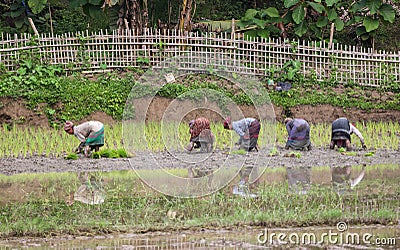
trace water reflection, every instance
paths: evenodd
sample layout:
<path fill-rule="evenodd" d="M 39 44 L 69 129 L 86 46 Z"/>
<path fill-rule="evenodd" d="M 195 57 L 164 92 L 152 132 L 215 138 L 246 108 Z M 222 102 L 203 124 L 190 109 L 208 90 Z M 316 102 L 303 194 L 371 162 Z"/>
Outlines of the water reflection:
<path fill-rule="evenodd" d="M 355 177 L 352 176 L 352 166 L 336 167 L 330 167 L 332 187 L 337 193 L 342 194 L 349 191 L 359 184 L 364 177 L 365 173 L 365 164 L 362 168 L 360 173 Z M 287 178 L 289 191 L 300 194 L 306 194 L 310 190 L 311 184 L 311 167 L 286 167 Z M 315 180 L 316 184 L 321 180 Z"/>
<path fill-rule="evenodd" d="M 92 205 L 97 205 L 103 203 L 106 195 L 105 191 L 103 187 L 103 180 L 94 174 L 90 174 L 87 172 L 84 173 L 78 173 L 78 178 L 82 184 L 78 188 L 74 193 L 71 193 L 69 199 L 66 201 L 68 205 L 72 205 L 76 201 L 83 202 L 81 203 Z"/>
<path fill-rule="evenodd" d="M 332 180 L 332 185 L 334 189 L 334 190 L 340 194 L 347 192 L 353 188 L 360 183 L 363 178 L 365 174 L 365 165 L 364 165 L 359 175 L 356 177 L 352 179 L 352 167 L 350 166 L 338 167 L 333 167 L 331 168 Z"/>
<path fill-rule="evenodd" d="M 287 167 L 286 169 L 288 180 L 288 186 L 290 191 L 296 193 L 301 194 L 305 194 L 309 191 L 311 182 L 311 167 Z"/>

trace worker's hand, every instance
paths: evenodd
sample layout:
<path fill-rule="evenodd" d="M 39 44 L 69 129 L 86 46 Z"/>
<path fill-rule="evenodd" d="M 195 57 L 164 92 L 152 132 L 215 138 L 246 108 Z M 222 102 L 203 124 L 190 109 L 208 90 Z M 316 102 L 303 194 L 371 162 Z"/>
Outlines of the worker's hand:
<path fill-rule="evenodd" d="M 192 151 L 194 145 L 193 142 L 190 142 L 189 144 L 185 149 L 190 152 L 191 151 Z"/>
<path fill-rule="evenodd" d="M 250 135 L 245 134 L 243 137 L 244 140 L 249 140 L 250 139 Z"/>
<path fill-rule="evenodd" d="M 77 147 L 75 151 L 77 154 L 81 153 L 84 147 L 84 143 L 80 143 L 78 147 Z"/>

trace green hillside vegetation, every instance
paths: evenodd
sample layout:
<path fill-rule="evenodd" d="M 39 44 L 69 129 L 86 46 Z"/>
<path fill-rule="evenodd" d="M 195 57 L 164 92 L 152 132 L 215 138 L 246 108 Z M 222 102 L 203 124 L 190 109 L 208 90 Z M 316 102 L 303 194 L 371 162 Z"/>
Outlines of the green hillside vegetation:
<path fill-rule="evenodd" d="M 96 111 L 103 111 L 117 120 L 122 120 L 126 100 L 133 86 L 138 83 L 138 79 L 145 72 L 135 69 L 124 72 L 104 73 L 90 79 L 79 72 L 67 77 L 60 67 L 55 66 L 29 65 L 22 65 L 16 73 L 2 71 L 0 77 L 1 84 L 0 89 L 0 97 L 24 98 L 29 109 L 37 109 L 39 104 L 47 116 L 51 125 L 56 126 L 62 124 L 66 119 L 79 120 Z M 375 88 L 361 87 L 353 83 L 338 85 L 333 82 L 318 82 L 311 79 L 305 79 L 301 76 L 296 76 L 291 83 L 293 87 L 288 91 L 277 92 L 273 89 L 269 89 L 269 97 L 274 105 L 287 109 L 300 105 L 313 105 L 328 104 L 339 107 L 348 108 L 353 107 L 363 110 L 381 109 L 386 110 L 400 110 L 400 84 L 395 83 L 385 88 Z M 251 99 L 244 93 L 230 82 L 213 75 L 203 74 L 194 74 L 166 85 L 157 93 L 161 97 L 174 98 L 190 90 L 204 88 L 216 90 L 240 105 L 252 105 Z M 283 73 L 277 81 L 287 78 Z M 145 96 L 147 91 L 143 91 L 137 95 Z M 261 79 L 262 82 L 268 79 Z M 268 87 L 267 82 L 264 87 Z"/>

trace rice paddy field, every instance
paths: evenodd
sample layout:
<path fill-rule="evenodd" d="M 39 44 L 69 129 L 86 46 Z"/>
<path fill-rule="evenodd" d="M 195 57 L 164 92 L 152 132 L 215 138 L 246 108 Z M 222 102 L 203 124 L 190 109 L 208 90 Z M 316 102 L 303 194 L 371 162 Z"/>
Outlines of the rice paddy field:
<path fill-rule="evenodd" d="M 0 136 L 0 158 L 11 158 L 15 157 L 22 158 L 33 156 L 56 157 L 63 157 L 74 150 L 79 143 L 76 138 L 67 134 L 61 129 L 43 129 L 39 127 L 31 127 L 3 126 Z M 134 124 L 135 129 L 129 129 L 130 136 L 134 139 L 135 143 L 129 147 L 135 151 L 160 151 L 165 149 L 165 140 L 168 139 L 178 143 L 172 146 L 174 150 L 182 150 L 187 145 L 189 138 L 188 128 L 186 123 L 175 123 L 163 124 L 151 122 L 146 124 Z M 364 136 L 366 145 L 370 150 L 381 149 L 398 150 L 400 143 L 400 127 L 399 123 L 393 122 L 368 122 L 355 124 Z M 265 136 L 261 134 L 259 138 L 267 138 L 268 141 L 261 139 L 259 145 L 274 144 L 273 138 L 277 145 L 284 146 L 287 138 L 287 133 L 283 124 L 264 124 L 260 133 L 271 133 Z M 105 125 L 105 148 L 117 149 L 124 148 L 123 128 L 122 124 Z M 314 147 L 326 147 L 329 145 L 331 134 L 330 124 L 311 124 L 311 140 Z M 230 131 L 224 130 L 222 125 L 213 123 L 210 127 L 216 137 L 216 148 L 222 150 L 230 146 L 228 142 L 236 141 L 235 134 Z M 352 135 L 352 143 L 360 149 L 361 145 L 357 137 Z"/>
<path fill-rule="evenodd" d="M 371 233 L 374 239 L 387 239 L 386 244 L 377 247 L 395 249 L 399 247 L 400 199 L 400 167 L 399 156 L 400 124 L 393 122 L 368 122 L 355 124 L 364 136 L 367 150 L 362 150 L 359 140 L 353 135 L 351 140 L 356 149 L 350 153 L 329 149 L 330 135 L 330 124 L 311 124 L 311 138 L 313 150 L 305 152 L 294 152 L 283 149 L 287 137 L 283 124 L 262 124 L 266 136 L 261 136 L 260 146 L 266 146 L 264 151 L 248 154 L 237 151 L 232 144 L 237 139 L 234 133 L 223 129 L 220 124 L 212 124 L 212 130 L 216 137 L 216 146 L 213 153 L 205 157 L 204 164 L 218 165 L 223 157 L 232 156 L 234 160 L 243 161 L 243 166 L 255 166 L 254 159 L 257 154 L 260 170 L 260 177 L 253 184 L 243 187 L 245 196 L 234 192 L 240 178 L 240 174 L 204 195 L 186 198 L 175 195 L 168 195 L 168 190 L 157 190 L 143 181 L 143 177 L 150 175 L 159 180 L 163 178 L 165 172 L 184 179 L 189 178 L 188 168 L 193 164 L 185 159 L 200 159 L 204 154 L 196 152 L 189 154 L 183 150 L 189 139 L 187 124 L 135 124 L 135 143 L 127 150 L 128 158 L 110 158 L 88 159 L 79 157 L 75 160 L 68 160 L 64 157 L 72 152 L 78 144 L 77 139 L 61 130 L 24 127 L 3 127 L 0 136 L 0 246 L 13 248 L 34 246 L 74 248 L 81 245 L 121 248 L 125 245 L 141 247 L 145 249 L 184 249 L 201 247 L 209 249 L 279 249 L 283 246 L 290 246 L 275 240 L 270 242 L 260 241 L 260 234 L 267 229 L 273 232 L 316 232 L 320 235 L 330 230 L 337 233 L 339 223 L 346 223 L 346 233 Z M 119 123 L 105 126 L 105 149 L 124 149 L 127 143 L 124 139 L 124 127 Z M 369 248 L 377 245 L 362 242 L 347 244 L 337 241 L 333 243 L 326 239 L 315 244 L 304 244 L 315 249 L 325 249 L 329 245 L 352 248 Z M 213 172 L 202 177 L 209 181 L 211 186 L 218 182 Z M 175 142 L 166 149 L 165 140 Z M 303 243 L 295 242 L 292 247 L 302 247 Z M 159 166 L 147 161 L 152 157 Z"/>

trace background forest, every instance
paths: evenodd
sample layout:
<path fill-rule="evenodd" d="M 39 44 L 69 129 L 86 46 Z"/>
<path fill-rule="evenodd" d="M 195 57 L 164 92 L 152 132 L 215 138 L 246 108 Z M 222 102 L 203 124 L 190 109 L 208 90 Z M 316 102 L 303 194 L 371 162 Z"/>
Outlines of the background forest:
<path fill-rule="evenodd" d="M 187 31 L 225 31 L 230 32 L 232 19 L 236 20 L 237 32 L 242 32 L 249 36 L 278 37 L 289 39 L 318 40 L 329 40 L 333 23 L 335 29 L 333 38 L 335 42 L 351 45 L 371 47 L 377 50 L 396 51 L 400 50 L 400 25 L 399 14 L 400 0 L 359 0 L 355 1 L 333 0 L 272 0 L 268 1 L 256 0 L 3 0 L 0 4 L 0 33 L 34 33 L 28 19 L 32 19 L 39 33 L 47 33 L 60 34 L 85 30 L 94 31 L 132 28 L 140 31 L 145 27 L 179 29 Z"/>

